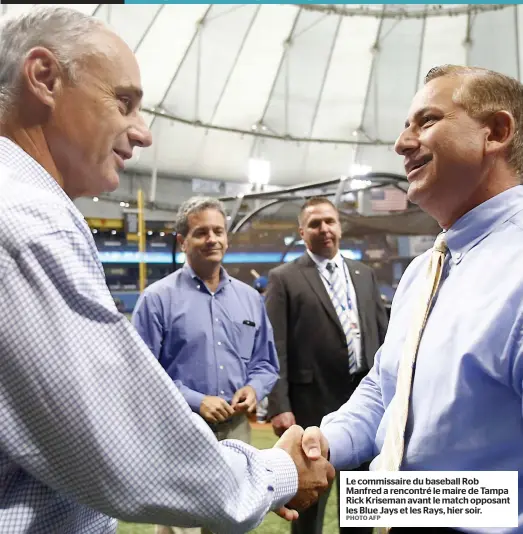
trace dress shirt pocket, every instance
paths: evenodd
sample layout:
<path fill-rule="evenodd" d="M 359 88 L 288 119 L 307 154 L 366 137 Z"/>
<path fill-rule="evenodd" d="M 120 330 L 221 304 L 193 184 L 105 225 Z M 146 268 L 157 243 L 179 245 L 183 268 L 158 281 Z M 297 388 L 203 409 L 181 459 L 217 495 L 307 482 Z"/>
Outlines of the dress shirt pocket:
<path fill-rule="evenodd" d="M 255 326 L 253 326 L 236 321 L 232 321 L 232 328 L 233 339 L 231 340 L 238 351 L 241 358 L 245 361 L 250 361 L 253 352 L 256 330 Z"/>

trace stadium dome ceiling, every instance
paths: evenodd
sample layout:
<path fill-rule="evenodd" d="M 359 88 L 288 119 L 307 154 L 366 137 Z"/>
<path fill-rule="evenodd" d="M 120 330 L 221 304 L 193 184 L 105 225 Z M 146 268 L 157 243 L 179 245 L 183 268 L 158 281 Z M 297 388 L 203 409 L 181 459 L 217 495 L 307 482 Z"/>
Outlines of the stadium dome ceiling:
<path fill-rule="evenodd" d="M 401 159 L 393 152 L 393 143 L 401 129 L 412 97 L 430 68 L 443 63 L 467 64 L 491 68 L 521 79 L 521 21 L 523 5 L 365 5 L 219 4 L 111 5 L 81 4 L 73 7 L 105 20 L 134 50 L 140 64 L 144 89 L 144 114 L 153 131 L 155 146 L 138 153 L 129 166 L 135 169 L 172 175 L 246 182 L 249 157 L 271 161 L 271 183 L 281 185 L 313 182 L 349 173 L 353 163 L 371 166 L 374 171 L 402 172 Z M 32 8 L 28 5 L 0 5 L 0 13 L 13 14 Z"/>

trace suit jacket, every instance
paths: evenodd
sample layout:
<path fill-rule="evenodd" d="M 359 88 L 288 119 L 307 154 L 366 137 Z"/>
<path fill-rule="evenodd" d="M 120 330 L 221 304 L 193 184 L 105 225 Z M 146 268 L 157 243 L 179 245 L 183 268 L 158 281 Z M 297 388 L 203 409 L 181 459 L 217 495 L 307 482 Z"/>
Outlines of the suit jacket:
<path fill-rule="evenodd" d="M 280 364 L 280 378 L 269 396 L 269 418 L 284 412 L 294 412 L 297 424 L 305 427 L 319 425 L 323 416 L 336 410 L 349 399 L 357 384 L 348 372 L 348 354 L 346 338 L 332 302 L 322 281 L 316 265 L 310 255 L 306 253 L 294 261 L 280 266 L 270 271 L 266 303 L 267 311 L 274 330 L 275 342 Z M 346 261 L 355 291 L 361 331 L 362 355 L 369 371 L 373 364 L 375 353 L 384 341 L 388 320 L 373 270 L 364 264 L 350 260 Z"/>

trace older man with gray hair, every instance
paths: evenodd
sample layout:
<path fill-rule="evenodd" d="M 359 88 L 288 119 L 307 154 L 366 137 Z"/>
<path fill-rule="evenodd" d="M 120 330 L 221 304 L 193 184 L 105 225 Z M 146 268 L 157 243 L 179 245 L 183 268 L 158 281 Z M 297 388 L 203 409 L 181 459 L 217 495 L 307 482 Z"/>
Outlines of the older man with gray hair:
<path fill-rule="evenodd" d="M 225 212 L 221 203 L 213 198 L 195 197 L 183 202 L 176 219 L 177 239 L 187 259 L 182 268 L 148 287 L 141 296 L 134 311 L 132 321 L 149 348 L 183 395 L 193 411 L 201 416 L 209 425 L 218 439 L 234 438 L 250 443 L 250 426 L 247 415 L 255 413 L 257 402 L 267 396 L 278 378 L 279 368 L 271 326 L 268 319 L 262 297 L 250 286 L 230 276 L 222 266 L 222 261 L 228 246 Z M 178 532 L 182 529 L 158 528 L 159 533 Z"/>
<path fill-rule="evenodd" d="M 317 431 L 306 432 L 296 426 L 272 449 L 262 452 L 238 441 L 219 443 L 200 417 L 196 417 L 128 320 L 118 312 L 107 288 L 91 232 L 72 200 L 114 190 L 119 184 L 119 173 L 136 146 L 149 147 L 152 138 L 139 113 L 142 91 L 138 64 L 127 45 L 99 21 L 65 8 L 32 8 L 27 15 L 0 22 L 0 293 L 2 297 L 0 328 L 0 533 L 13 534 L 110 534 L 116 531 L 116 517 L 135 522 L 204 526 L 219 534 L 240 534 L 254 528 L 271 509 L 290 519 L 297 517 L 294 509 L 309 506 L 332 480 L 333 468 L 318 451 L 305 454 L 302 447 L 322 447 Z M 236 408 L 249 404 L 249 394 L 233 403 Z"/>

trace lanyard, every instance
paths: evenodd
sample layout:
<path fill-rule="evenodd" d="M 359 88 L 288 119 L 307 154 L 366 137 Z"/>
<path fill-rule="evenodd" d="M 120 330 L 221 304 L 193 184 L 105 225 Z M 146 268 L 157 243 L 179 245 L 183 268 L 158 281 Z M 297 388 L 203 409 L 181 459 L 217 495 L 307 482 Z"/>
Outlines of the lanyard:
<path fill-rule="evenodd" d="M 345 289 L 346 296 L 347 302 L 347 309 L 341 301 L 339 303 L 344 311 L 348 311 L 351 322 L 354 326 L 358 324 L 355 311 L 354 310 L 350 296 L 350 286 L 348 274 L 348 269 L 346 264 L 343 260 L 343 270 L 346 284 Z M 331 290 L 331 292 L 338 302 L 339 300 L 337 296 L 333 290 L 331 281 L 325 275 L 321 269 L 320 274 L 326 281 Z"/>

